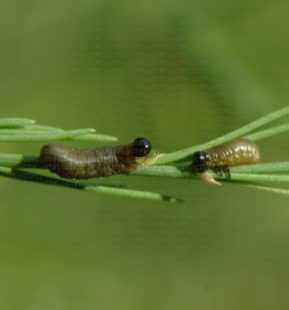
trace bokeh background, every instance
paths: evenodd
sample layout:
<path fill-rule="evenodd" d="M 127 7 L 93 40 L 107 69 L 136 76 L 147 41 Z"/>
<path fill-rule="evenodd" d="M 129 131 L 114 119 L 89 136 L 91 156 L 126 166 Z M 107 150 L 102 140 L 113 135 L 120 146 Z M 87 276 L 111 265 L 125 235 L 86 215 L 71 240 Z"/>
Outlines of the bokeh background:
<path fill-rule="evenodd" d="M 273 111 L 288 105 L 289 33 L 288 3 L 280 1 L 164 1 L 66 1 L 15 1 L 1 0 L 0 7 L 0 94 L 1 117 L 25 117 L 35 119 L 40 124 L 72 129 L 94 127 L 100 133 L 118 136 L 120 143 L 127 143 L 140 135 L 151 139 L 154 148 L 164 152 L 170 152 L 215 138 Z M 230 185 L 217 187 L 190 180 L 114 176 L 113 181 L 126 182 L 130 188 L 154 191 L 186 198 L 186 203 L 176 204 L 112 197 L 0 178 L 0 305 L 1 309 L 199 309 L 289 309 L 289 206 L 287 197 Z M 259 142 L 263 162 L 288 161 L 288 133 Z M 1 144 L 1 152 L 37 155 L 43 143 L 25 144 Z M 80 142 L 65 142 L 72 147 L 94 148 L 102 145 Z"/>

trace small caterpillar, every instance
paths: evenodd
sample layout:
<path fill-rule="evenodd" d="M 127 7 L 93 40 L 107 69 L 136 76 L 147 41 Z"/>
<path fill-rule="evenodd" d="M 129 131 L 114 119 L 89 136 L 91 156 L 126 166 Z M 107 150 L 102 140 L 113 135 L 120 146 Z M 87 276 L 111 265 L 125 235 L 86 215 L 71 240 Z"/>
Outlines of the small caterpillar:
<path fill-rule="evenodd" d="M 227 171 L 229 178 L 231 178 L 230 167 L 241 165 L 254 164 L 260 161 L 260 152 L 258 146 L 254 142 L 249 140 L 245 138 L 237 138 L 232 140 L 210 149 L 202 151 L 195 152 L 193 155 L 193 162 L 191 166 L 190 166 L 193 171 L 201 173 L 209 169 L 214 169 L 219 171 L 221 176 L 223 175 L 222 170 Z"/>
<path fill-rule="evenodd" d="M 46 169 L 48 169 L 62 178 L 71 179 L 86 179 L 100 177 L 108 177 L 117 174 L 127 174 L 135 169 L 145 161 L 145 156 L 151 152 L 151 142 L 147 139 L 142 137 L 136 139 L 131 143 L 126 144 L 113 147 L 103 147 L 99 149 L 85 150 L 69 148 L 65 146 L 53 143 L 43 146 L 40 152 L 40 158 Z"/>

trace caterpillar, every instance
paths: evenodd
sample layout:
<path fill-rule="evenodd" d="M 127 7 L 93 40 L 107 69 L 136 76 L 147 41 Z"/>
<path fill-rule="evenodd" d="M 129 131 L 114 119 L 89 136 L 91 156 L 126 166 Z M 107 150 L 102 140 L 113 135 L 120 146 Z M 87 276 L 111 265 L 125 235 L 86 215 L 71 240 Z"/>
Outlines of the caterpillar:
<path fill-rule="evenodd" d="M 191 166 L 191 170 L 195 172 L 201 173 L 209 169 L 214 169 L 219 171 L 220 175 L 223 175 L 222 170 L 227 171 L 229 178 L 231 178 L 230 167 L 241 165 L 254 164 L 260 161 L 260 152 L 258 146 L 252 141 L 245 138 L 237 138 L 210 149 L 202 151 L 195 152 L 193 155 L 193 162 Z"/>
<path fill-rule="evenodd" d="M 40 152 L 40 159 L 46 169 L 48 169 L 62 178 L 71 179 L 85 179 L 101 177 L 108 177 L 117 174 L 127 174 L 134 170 L 145 161 L 145 156 L 151 152 L 151 142 L 145 138 L 141 137 L 136 139 L 131 143 L 126 144 L 113 147 L 104 147 L 97 149 L 88 149 L 84 150 L 71 148 L 55 143 L 51 143 L 43 146 Z"/>

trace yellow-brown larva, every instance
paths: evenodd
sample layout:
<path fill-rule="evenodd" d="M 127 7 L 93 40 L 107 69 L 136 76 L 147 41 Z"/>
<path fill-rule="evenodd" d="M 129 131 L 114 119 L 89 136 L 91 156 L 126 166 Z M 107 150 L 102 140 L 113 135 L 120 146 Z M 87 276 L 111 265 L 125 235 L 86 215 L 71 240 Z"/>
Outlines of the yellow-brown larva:
<path fill-rule="evenodd" d="M 62 178 L 71 179 L 86 179 L 100 177 L 108 177 L 117 174 L 127 174 L 135 169 L 144 162 L 146 155 L 150 153 L 151 149 L 151 144 L 149 140 L 141 137 L 136 139 L 131 143 L 126 144 L 113 147 L 103 147 L 99 149 L 85 150 L 69 148 L 65 146 L 53 143 L 43 146 L 40 152 L 40 159 L 47 170 L 48 169 Z"/>
<path fill-rule="evenodd" d="M 231 178 L 230 172 L 230 168 L 235 166 L 242 165 L 254 164 L 260 161 L 260 152 L 258 146 L 254 142 L 249 140 L 245 138 L 237 138 L 232 140 L 210 149 L 196 152 L 193 156 L 193 162 L 191 166 L 192 170 L 200 173 L 205 171 L 208 169 L 214 169 L 219 171 L 222 176 L 222 170 L 226 170 Z"/>

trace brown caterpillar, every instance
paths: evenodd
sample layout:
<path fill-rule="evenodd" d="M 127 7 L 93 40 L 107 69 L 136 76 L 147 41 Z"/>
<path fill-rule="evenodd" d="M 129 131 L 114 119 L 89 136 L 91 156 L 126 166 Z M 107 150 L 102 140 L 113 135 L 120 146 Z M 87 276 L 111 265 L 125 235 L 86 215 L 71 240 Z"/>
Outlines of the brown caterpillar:
<path fill-rule="evenodd" d="M 69 148 L 65 146 L 53 143 L 43 146 L 40 152 L 40 158 L 46 169 L 50 169 L 50 172 L 55 173 L 62 178 L 71 179 L 86 179 L 100 177 L 108 177 L 117 174 L 127 174 L 135 169 L 144 162 L 146 155 L 150 153 L 151 149 L 151 142 L 147 139 L 142 137 L 136 139 L 131 143 L 126 144 L 113 147 L 103 147 L 99 149 L 85 150 Z"/>
<path fill-rule="evenodd" d="M 191 166 L 190 166 L 193 171 L 201 173 L 209 169 L 214 169 L 220 172 L 221 177 L 223 175 L 222 170 L 227 171 L 229 178 L 231 178 L 230 167 L 241 165 L 254 164 L 260 161 L 260 153 L 259 149 L 255 143 L 245 138 L 237 138 L 232 140 L 210 149 L 203 151 L 198 151 L 193 154 L 193 162 Z"/>

